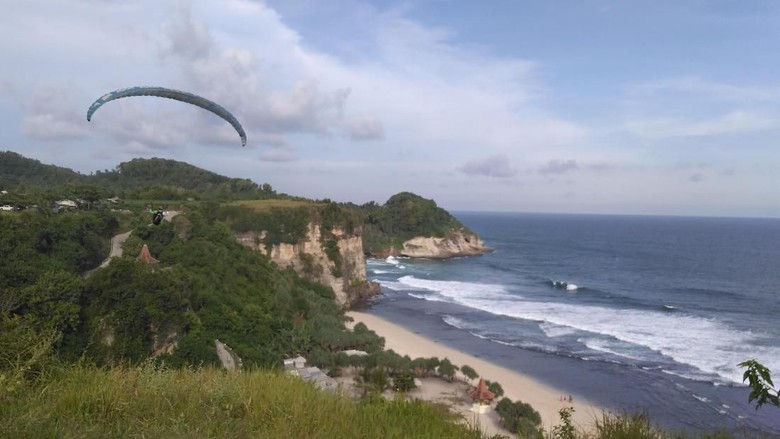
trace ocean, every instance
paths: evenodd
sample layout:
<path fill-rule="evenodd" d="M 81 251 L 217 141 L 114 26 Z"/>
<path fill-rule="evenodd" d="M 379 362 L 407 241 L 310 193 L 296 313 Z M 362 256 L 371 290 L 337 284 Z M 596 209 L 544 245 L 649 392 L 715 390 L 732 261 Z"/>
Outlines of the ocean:
<path fill-rule="evenodd" d="M 382 293 L 366 311 L 402 325 L 428 337 L 535 378 L 614 411 L 645 411 L 657 425 L 676 430 L 701 431 L 716 428 L 756 430 L 780 434 L 780 409 L 768 405 L 757 411 L 747 403 L 749 390 L 742 382 L 741 360 L 756 359 L 775 372 L 775 382 L 780 384 L 780 220 L 768 219 L 482 213 L 456 213 L 457 217 L 496 251 L 485 255 L 441 261 L 397 258 L 368 260 L 368 277 L 382 284 Z"/>

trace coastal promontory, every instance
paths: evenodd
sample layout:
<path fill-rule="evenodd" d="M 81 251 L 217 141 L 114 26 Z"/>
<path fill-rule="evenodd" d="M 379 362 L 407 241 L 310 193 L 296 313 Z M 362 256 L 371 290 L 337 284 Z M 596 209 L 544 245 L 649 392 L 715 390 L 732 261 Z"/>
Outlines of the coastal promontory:
<path fill-rule="evenodd" d="M 456 257 L 480 255 L 492 251 L 479 237 L 443 208 L 439 207 L 434 201 L 409 192 L 403 192 L 393 196 L 383 205 L 368 203 L 359 207 L 363 217 L 363 243 L 366 254 L 372 257 L 402 256 L 414 258 L 446 259 Z"/>
<path fill-rule="evenodd" d="M 388 250 L 387 255 L 400 256 L 415 258 L 444 259 L 466 256 L 476 256 L 491 251 L 490 247 L 485 246 L 481 239 L 476 235 L 463 230 L 450 232 L 446 237 L 432 237 L 420 236 L 404 241 L 401 248 L 392 247 Z"/>

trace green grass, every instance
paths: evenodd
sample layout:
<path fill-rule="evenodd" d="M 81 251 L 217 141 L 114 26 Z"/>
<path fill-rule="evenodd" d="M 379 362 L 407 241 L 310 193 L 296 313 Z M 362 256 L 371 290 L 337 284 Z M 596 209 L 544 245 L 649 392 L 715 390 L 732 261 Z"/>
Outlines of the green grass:
<path fill-rule="evenodd" d="M 268 210 L 272 208 L 292 208 L 322 205 L 309 201 L 281 199 L 268 199 L 266 200 L 242 200 L 233 202 L 229 204 L 242 206 L 250 208 L 255 211 L 259 212 Z"/>
<path fill-rule="evenodd" d="M 216 369 L 178 370 L 161 369 L 148 365 L 135 368 L 96 369 L 84 366 L 68 367 L 35 386 L 30 386 L 10 395 L 0 396 L 0 437 L 17 438 L 194 438 L 217 437 L 244 438 L 480 438 L 479 432 L 449 420 L 435 408 L 425 403 L 374 399 L 359 403 L 342 396 L 320 391 L 297 378 L 270 371 L 231 373 Z"/>

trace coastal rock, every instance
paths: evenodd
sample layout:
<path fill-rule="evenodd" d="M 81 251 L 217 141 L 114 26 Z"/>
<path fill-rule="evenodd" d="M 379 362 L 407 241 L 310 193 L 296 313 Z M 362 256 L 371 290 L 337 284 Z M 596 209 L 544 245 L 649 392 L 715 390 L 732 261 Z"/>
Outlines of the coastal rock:
<path fill-rule="evenodd" d="M 305 237 L 295 244 L 280 243 L 267 247 L 263 241 L 265 232 L 250 232 L 236 235 L 236 242 L 265 254 L 280 268 L 292 267 L 299 275 L 309 280 L 332 288 L 337 302 L 343 307 L 348 307 L 366 298 L 379 293 L 379 285 L 367 280 L 365 257 L 360 233 L 347 234 L 344 230 L 333 228 L 329 234 L 335 238 L 340 258 L 340 267 L 327 255 L 322 238 L 322 232 L 319 224 L 309 223 Z"/>
<path fill-rule="evenodd" d="M 404 242 L 402 248 L 398 249 L 393 247 L 388 250 L 387 254 L 377 255 L 381 257 L 391 256 L 401 256 L 413 258 L 445 259 L 456 257 L 481 255 L 492 251 L 491 247 L 487 247 L 477 235 L 461 231 L 451 233 L 445 237 L 425 237 L 421 236 L 413 238 Z"/>

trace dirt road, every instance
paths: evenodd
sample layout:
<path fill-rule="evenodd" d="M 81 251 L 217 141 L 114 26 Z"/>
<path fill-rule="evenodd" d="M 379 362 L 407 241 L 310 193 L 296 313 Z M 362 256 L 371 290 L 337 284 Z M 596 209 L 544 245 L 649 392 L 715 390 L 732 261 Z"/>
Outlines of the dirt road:
<path fill-rule="evenodd" d="M 100 268 L 106 267 L 109 263 L 112 258 L 117 257 L 121 257 L 123 252 L 122 246 L 125 241 L 130 235 L 133 231 L 130 231 L 117 235 L 111 238 L 111 247 L 110 252 L 107 258 L 101 263 Z"/>

